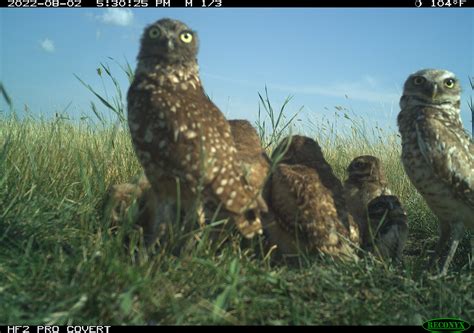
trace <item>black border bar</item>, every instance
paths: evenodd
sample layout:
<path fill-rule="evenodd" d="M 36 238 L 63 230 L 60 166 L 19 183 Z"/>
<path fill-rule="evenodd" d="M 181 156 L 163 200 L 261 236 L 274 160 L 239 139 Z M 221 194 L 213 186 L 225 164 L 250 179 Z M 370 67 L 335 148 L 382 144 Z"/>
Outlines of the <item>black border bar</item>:
<path fill-rule="evenodd" d="M 12 8 L 238 8 L 242 7 L 277 8 L 335 8 L 339 7 L 352 8 L 422 8 L 436 8 L 440 9 L 457 8 L 472 8 L 474 0 L 358 0 L 253 0 L 0 0 L 1 7 Z"/>
<path fill-rule="evenodd" d="M 153 333 L 170 331 L 183 333 L 187 331 L 202 331 L 204 328 L 207 333 L 217 332 L 222 333 L 223 328 L 230 331 L 236 330 L 241 331 L 242 328 L 248 327 L 249 331 L 255 329 L 255 326 L 247 326 L 245 325 L 236 327 L 212 326 L 205 325 L 201 326 L 162 326 L 158 325 L 136 326 L 127 326 L 107 325 L 105 324 L 96 326 L 62 325 L 46 325 L 42 326 L 22 325 L 18 325 L 4 326 L 0 325 L 0 332 L 3 333 L 109 333 L 132 332 L 148 332 Z M 372 332 L 400 332 L 402 329 L 405 333 L 414 332 L 427 332 L 420 326 L 384 326 L 373 325 L 361 327 L 363 331 Z M 354 332 L 356 326 L 326 326 L 293 326 L 294 333 L 298 333 L 298 331 L 315 333 L 317 331 L 340 332 L 338 331 L 349 332 Z M 257 329 L 263 333 L 268 330 L 274 333 L 281 330 L 288 331 L 288 326 L 263 326 Z"/>

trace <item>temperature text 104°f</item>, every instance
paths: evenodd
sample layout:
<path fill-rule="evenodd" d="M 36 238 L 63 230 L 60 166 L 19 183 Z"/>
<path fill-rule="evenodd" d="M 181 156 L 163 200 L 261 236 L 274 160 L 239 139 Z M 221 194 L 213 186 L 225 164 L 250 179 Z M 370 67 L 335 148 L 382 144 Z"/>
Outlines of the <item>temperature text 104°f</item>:
<path fill-rule="evenodd" d="M 466 3 L 467 0 L 431 0 L 432 4 L 431 7 L 446 7 L 457 6 L 462 7 L 463 4 Z"/>

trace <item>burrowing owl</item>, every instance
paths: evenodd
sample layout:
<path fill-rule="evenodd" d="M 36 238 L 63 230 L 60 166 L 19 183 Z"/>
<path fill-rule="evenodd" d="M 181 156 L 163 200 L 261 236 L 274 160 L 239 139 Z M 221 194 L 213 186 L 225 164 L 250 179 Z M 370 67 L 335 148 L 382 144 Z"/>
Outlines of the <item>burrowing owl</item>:
<path fill-rule="evenodd" d="M 266 188 L 265 195 L 274 216 L 264 220 L 264 227 L 271 243 L 276 245 L 282 255 L 297 255 L 300 251 L 312 254 L 320 252 L 336 256 L 347 255 L 353 257 L 353 249 L 349 244 L 348 239 L 358 244 L 358 229 L 346 209 L 342 185 L 324 158 L 320 147 L 317 142 L 307 137 L 295 135 L 282 141 L 273 154 L 273 160 L 278 155 L 284 154 L 270 178 Z"/>
<path fill-rule="evenodd" d="M 361 240 L 363 244 L 367 242 L 368 233 L 367 206 L 371 200 L 383 194 L 387 195 L 391 194 L 384 174 L 382 168 L 380 160 L 376 157 L 369 155 L 365 155 L 354 158 L 347 168 L 348 176 L 344 183 L 344 194 L 348 209 L 359 226 Z"/>
<path fill-rule="evenodd" d="M 257 200 L 258 194 L 245 180 L 240 162 L 236 158 L 236 150 L 229 125 L 222 113 L 206 95 L 200 82 L 197 63 L 198 41 L 197 34 L 180 21 L 168 19 L 162 19 L 146 27 L 142 36 L 135 77 L 128 92 L 128 120 L 133 143 L 138 157 L 145 170 L 146 175 L 159 198 L 175 200 L 178 187 L 181 195 L 181 203 L 186 211 L 190 211 L 193 203 L 201 194 L 205 202 L 212 202 L 230 214 L 243 235 L 250 238 L 257 232 L 261 231 L 259 212 L 267 208 L 262 200 Z"/>
<path fill-rule="evenodd" d="M 392 195 L 381 195 L 370 201 L 367 207 L 369 224 L 368 235 L 366 242 L 362 247 L 385 259 L 393 259 L 399 261 L 402 259 L 402 252 L 408 236 L 408 227 L 407 216 L 398 198 Z"/>
<path fill-rule="evenodd" d="M 474 143 L 463 127 L 460 117 L 460 96 L 461 88 L 459 82 L 453 73 L 444 70 L 430 69 L 423 69 L 409 76 L 404 85 L 404 91 L 400 101 L 401 111 L 398 116 L 398 124 L 402 139 L 402 160 L 406 173 L 413 184 L 422 195 L 431 209 L 438 216 L 440 228 L 440 238 L 436 247 L 431 263 L 440 257 L 451 235 L 453 236 L 448 254 L 440 275 L 445 275 L 459 243 L 464 233 L 464 226 L 474 229 Z"/>
<path fill-rule="evenodd" d="M 138 226 L 142 227 L 146 245 L 150 245 L 155 242 L 157 236 L 166 236 L 166 221 L 173 221 L 173 217 L 170 211 L 176 209 L 168 202 L 159 200 L 155 194 L 148 180 L 145 175 L 140 175 L 135 182 L 113 185 L 109 193 L 109 200 L 111 208 L 110 214 L 113 222 L 116 226 L 124 217 L 135 199 L 138 203 L 138 210 L 137 215 L 133 217 Z M 270 161 L 262 147 L 257 133 L 253 126 L 247 120 L 229 120 L 232 136 L 234 140 L 237 151 L 237 160 L 241 161 L 244 169 L 244 176 L 250 185 L 256 189 L 261 189 L 267 176 L 270 166 Z M 213 214 L 216 207 L 204 207 L 209 211 L 209 215 Z"/>
<path fill-rule="evenodd" d="M 111 218 L 112 226 L 119 226 L 130 212 L 129 209 L 136 200 L 138 208 L 135 215 L 130 215 L 130 217 L 137 225 L 143 229 L 144 242 L 146 246 L 152 245 L 160 234 L 164 235 L 166 230 L 166 226 L 162 221 L 173 221 L 175 217 L 174 214 L 176 208 L 167 201 L 160 201 L 157 197 L 145 175 L 141 174 L 134 182 L 113 185 L 108 192 L 108 204 L 109 208 L 107 211 Z"/>

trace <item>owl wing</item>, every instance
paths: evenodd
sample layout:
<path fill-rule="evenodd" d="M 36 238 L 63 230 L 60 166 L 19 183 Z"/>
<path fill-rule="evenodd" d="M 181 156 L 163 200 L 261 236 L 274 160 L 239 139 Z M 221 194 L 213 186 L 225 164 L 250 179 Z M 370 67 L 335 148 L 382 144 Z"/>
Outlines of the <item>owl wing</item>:
<path fill-rule="evenodd" d="M 270 168 L 271 162 L 263 149 L 257 132 L 250 122 L 243 120 L 228 120 L 231 129 L 232 135 L 237 151 L 237 158 L 241 163 L 243 170 L 244 176 L 250 186 L 256 189 L 261 189 L 265 181 Z"/>
<path fill-rule="evenodd" d="M 293 165 L 279 164 L 272 176 L 271 205 L 278 218 L 276 220 L 290 237 L 296 238 L 299 242 L 303 241 L 304 247 L 311 252 L 321 252 L 332 255 L 340 256 L 340 255 L 353 257 L 353 250 L 346 241 L 353 238 L 355 231 L 345 227 L 340 220 L 332 192 L 324 186 L 316 170 L 302 165 Z"/>
<path fill-rule="evenodd" d="M 468 134 L 460 127 L 434 117 L 423 116 L 416 119 L 415 124 L 418 145 L 423 157 L 431 167 L 436 176 L 452 188 L 454 193 L 470 207 L 474 209 L 474 143 Z"/>
<path fill-rule="evenodd" d="M 293 232 L 298 228 L 307 236 L 314 235 L 321 237 L 325 232 L 327 222 L 337 220 L 337 213 L 334 201 L 330 192 L 322 184 L 315 170 L 309 168 L 301 165 L 293 165 L 279 164 L 276 169 L 272 177 L 272 189 L 271 193 L 272 206 L 283 222 L 286 229 Z"/>
<path fill-rule="evenodd" d="M 173 132 L 182 133 L 182 124 L 198 134 L 196 138 L 192 135 L 178 135 L 178 142 L 182 142 L 184 146 L 195 145 L 195 150 L 191 160 L 191 164 L 198 163 L 204 164 L 199 170 L 194 170 L 195 175 L 204 175 L 203 181 L 205 189 L 211 196 L 227 210 L 236 214 L 241 214 L 250 209 L 258 208 L 265 211 L 266 205 L 258 194 L 258 190 L 253 187 L 245 177 L 243 167 L 238 154 L 229 123 L 214 103 L 206 96 L 201 86 L 194 89 L 189 89 L 182 98 L 187 100 L 187 105 L 183 106 L 182 110 L 177 109 L 176 116 L 180 119 L 173 124 Z M 201 161 L 203 155 L 205 160 Z"/>

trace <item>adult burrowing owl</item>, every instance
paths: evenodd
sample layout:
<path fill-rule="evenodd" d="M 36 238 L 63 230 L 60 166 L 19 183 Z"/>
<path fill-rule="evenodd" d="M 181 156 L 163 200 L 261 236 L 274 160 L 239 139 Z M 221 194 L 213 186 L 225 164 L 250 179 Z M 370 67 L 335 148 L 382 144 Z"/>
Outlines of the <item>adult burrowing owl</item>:
<path fill-rule="evenodd" d="M 372 252 L 376 255 L 386 259 L 393 259 L 399 261 L 402 259 L 402 252 L 406 242 L 408 234 L 408 227 L 407 216 L 398 198 L 392 195 L 381 195 L 370 201 L 367 207 L 369 226 L 368 231 L 369 235 L 366 239 L 366 242 L 362 244 L 363 248 Z"/>
<path fill-rule="evenodd" d="M 363 244 L 367 242 L 368 233 L 367 206 L 371 200 L 383 194 L 387 195 L 391 194 L 384 174 L 382 169 L 380 160 L 376 157 L 368 155 L 365 155 L 354 158 L 347 168 L 348 176 L 344 183 L 344 194 L 348 209 L 359 226 L 361 240 Z"/>
<path fill-rule="evenodd" d="M 307 137 L 295 135 L 282 141 L 273 153 L 273 159 L 284 153 L 274 172 L 271 176 L 265 190 L 265 195 L 271 209 L 272 216 L 268 219 L 264 219 L 264 227 L 271 244 L 275 244 L 282 255 L 295 255 L 301 252 L 313 254 L 321 252 L 335 256 L 347 255 L 352 257 L 355 253 L 347 240 L 358 243 L 358 229 L 346 209 L 342 185 L 324 158 L 320 147 L 317 142 Z"/>
<path fill-rule="evenodd" d="M 422 195 L 431 209 L 438 216 L 440 229 L 440 238 L 436 247 L 435 252 L 431 259 L 431 264 L 440 257 L 451 235 L 453 236 L 448 254 L 440 275 L 445 275 L 459 243 L 463 235 L 464 226 L 474 229 L 474 143 L 463 127 L 460 117 L 460 96 L 461 88 L 459 82 L 453 73 L 444 70 L 430 69 L 423 69 L 409 76 L 404 85 L 404 91 L 400 101 L 401 111 L 398 116 L 398 124 L 402 139 L 402 160 L 406 173 L 413 184 Z"/>
<path fill-rule="evenodd" d="M 109 191 L 109 195 L 110 214 L 114 225 L 118 225 L 124 217 L 135 199 L 138 203 L 138 210 L 137 215 L 133 217 L 137 225 L 142 227 L 146 245 L 152 245 L 158 236 L 166 236 L 166 221 L 173 221 L 172 212 L 175 208 L 167 202 L 159 200 L 145 175 L 140 175 L 135 182 L 113 185 Z M 237 151 L 236 156 L 237 160 L 241 161 L 244 169 L 244 176 L 250 185 L 254 188 L 260 190 L 265 182 L 270 166 L 270 161 L 262 147 L 257 133 L 254 127 L 247 120 L 229 120 L 232 136 L 234 140 Z M 204 209 L 212 216 L 216 208 L 211 205 Z"/>
<path fill-rule="evenodd" d="M 200 82 L 197 63 L 198 41 L 197 34 L 180 21 L 168 19 L 162 19 L 146 27 L 142 36 L 135 77 L 128 92 L 128 120 L 133 143 L 138 157 L 153 188 L 160 200 L 176 200 L 177 187 L 180 191 L 182 208 L 189 213 L 194 201 L 201 195 L 205 202 L 212 202 L 231 215 L 238 228 L 248 238 L 261 231 L 260 210 L 267 210 L 264 201 L 259 199 L 258 191 L 250 186 L 246 180 L 240 163 L 236 158 L 236 150 L 229 125 L 222 113 L 206 95 Z"/>

